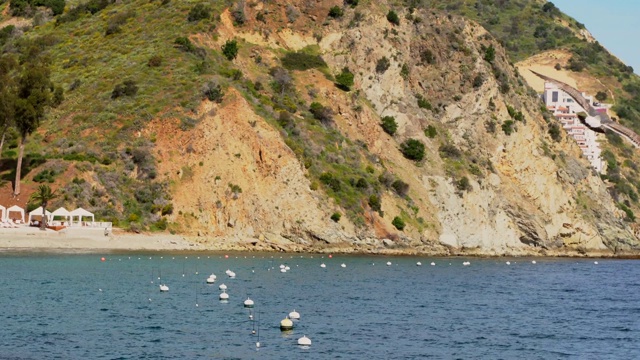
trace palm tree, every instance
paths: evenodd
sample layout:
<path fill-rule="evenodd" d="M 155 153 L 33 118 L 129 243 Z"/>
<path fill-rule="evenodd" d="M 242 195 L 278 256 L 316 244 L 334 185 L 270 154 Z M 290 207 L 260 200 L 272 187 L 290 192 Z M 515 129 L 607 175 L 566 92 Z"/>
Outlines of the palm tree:
<path fill-rule="evenodd" d="M 54 190 L 53 192 L 48 185 L 43 184 L 38 187 L 36 192 L 32 193 L 30 197 L 29 202 L 35 202 L 39 203 L 42 208 L 43 213 L 42 214 L 42 220 L 40 226 L 41 231 L 46 229 L 46 208 L 49 202 L 59 196 Z"/>

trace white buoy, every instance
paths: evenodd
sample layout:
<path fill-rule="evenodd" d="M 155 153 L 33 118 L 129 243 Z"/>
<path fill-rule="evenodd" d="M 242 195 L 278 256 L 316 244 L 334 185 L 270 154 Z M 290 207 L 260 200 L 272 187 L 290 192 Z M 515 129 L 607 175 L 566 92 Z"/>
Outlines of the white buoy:
<path fill-rule="evenodd" d="M 389 260 L 386 264 L 387 266 L 391 266 L 392 264 Z"/>
<path fill-rule="evenodd" d="M 219 299 L 223 301 L 225 300 L 228 300 L 229 299 L 229 295 L 225 292 L 227 291 L 224 291 L 220 294 Z"/>
<path fill-rule="evenodd" d="M 510 265 L 511 264 L 508 260 L 506 263 L 506 265 Z"/>
<path fill-rule="evenodd" d="M 534 260 L 531 261 L 532 264 L 536 264 L 536 261 Z"/>
<path fill-rule="evenodd" d="M 289 313 L 288 317 L 293 320 L 299 320 L 300 318 L 300 314 L 294 309 L 293 311 Z"/>
<path fill-rule="evenodd" d="M 416 264 L 418 266 L 422 266 L 422 264 L 419 260 Z"/>
<path fill-rule="evenodd" d="M 326 266 L 323 262 L 320 266 L 322 268 L 326 268 Z"/>
<path fill-rule="evenodd" d="M 225 284 L 221 284 L 219 287 L 220 290 L 226 290 L 227 288 L 227 286 Z"/>
<path fill-rule="evenodd" d="M 311 346 L 311 341 L 305 334 L 303 337 L 298 339 L 298 345 L 303 346 Z"/>
<path fill-rule="evenodd" d="M 285 331 L 292 330 L 293 328 L 293 324 L 292 320 L 287 317 L 280 322 L 280 327 L 281 331 Z"/>
<path fill-rule="evenodd" d="M 244 307 L 247 308 L 252 308 L 254 305 L 254 301 L 249 298 L 247 298 L 244 302 Z"/>
<path fill-rule="evenodd" d="M 169 287 L 166 285 L 160 285 L 159 288 L 161 292 L 167 292 L 169 291 Z"/>
<path fill-rule="evenodd" d="M 346 264 L 342 263 L 341 266 L 342 268 L 346 268 Z"/>

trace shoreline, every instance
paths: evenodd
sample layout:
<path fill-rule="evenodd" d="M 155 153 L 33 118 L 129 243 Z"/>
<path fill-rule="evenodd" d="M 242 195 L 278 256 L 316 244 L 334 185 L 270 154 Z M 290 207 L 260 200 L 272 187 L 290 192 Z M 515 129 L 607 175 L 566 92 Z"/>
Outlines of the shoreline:
<path fill-rule="evenodd" d="M 341 243 L 304 246 L 292 242 L 288 243 L 251 240 L 247 241 L 194 238 L 179 235 L 163 234 L 132 234 L 119 229 L 113 229 L 109 236 L 104 236 L 104 228 L 67 228 L 61 231 L 47 230 L 43 231 L 38 228 L 22 226 L 18 228 L 0 228 L 0 255 L 7 254 L 113 254 L 152 253 L 237 253 L 326 254 L 336 254 L 354 256 L 390 256 L 495 258 L 591 258 L 614 259 L 640 259 L 640 253 L 625 252 L 615 253 L 609 250 L 578 251 L 571 249 L 561 250 L 521 249 L 500 253 L 475 249 L 447 249 L 395 247 L 363 247 L 356 244 Z"/>

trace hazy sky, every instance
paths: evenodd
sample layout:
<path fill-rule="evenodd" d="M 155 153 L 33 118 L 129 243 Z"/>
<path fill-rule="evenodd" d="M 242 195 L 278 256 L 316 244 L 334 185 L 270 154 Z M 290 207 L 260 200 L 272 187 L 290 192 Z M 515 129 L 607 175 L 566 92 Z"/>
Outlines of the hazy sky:
<path fill-rule="evenodd" d="M 560 10 L 584 24 L 587 28 L 602 45 L 628 65 L 632 66 L 636 74 L 640 74 L 640 0 L 551 0 Z"/>

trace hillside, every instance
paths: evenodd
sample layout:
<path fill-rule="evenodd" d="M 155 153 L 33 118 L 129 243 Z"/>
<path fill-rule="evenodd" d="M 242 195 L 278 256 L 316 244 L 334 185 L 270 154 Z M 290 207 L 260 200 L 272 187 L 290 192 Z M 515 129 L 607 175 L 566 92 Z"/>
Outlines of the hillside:
<path fill-rule="evenodd" d="M 640 249 L 631 221 L 617 205 L 624 200 L 637 210 L 636 190 L 614 188 L 639 184 L 635 166 L 624 167 L 622 180 L 613 183 L 592 172 L 571 139 L 553 135 L 558 126 L 541 109 L 541 101 L 512 63 L 552 49 L 563 49 L 571 55 L 597 45 L 581 27 L 563 14 L 543 12 L 544 1 L 513 1 L 501 8 L 486 5 L 472 14 L 469 3 L 428 1 L 402 6 L 384 2 L 277 2 L 123 1 L 70 2 L 56 15 L 55 5 L 27 7 L 19 23 L 6 2 L 0 5 L 3 59 L 17 59 L 7 76 L 18 80 L 26 51 L 37 51 L 49 66 L 59 105 L 51 108 L 26 143 L 21 196 L 11 197 L 20 140 L 19 132 L 10 127 L 0 163 L 1 203 L 26 205 L 26 198 L 40 182 L 49 183 L 63 195 L 49 206 L 84 207 L 130 231 L 175 232 L 211 248 L 234 248 L 458 254 L 630 254 Z M 620 65 L 601 77 L 605 85 L 614 77 L 626 92 L 607 84 L 618 101 L 615 109 L 622 121 L 635 127 L 637 110 L 632 90 L 637 78 Z M 512 33 L 499 26 L 516 11 L 534 24 L 553 24 L 554 44 L 529 42 L 530 25 Z M 632 165 L 637 153 L 611 137 L 613 161 Z M 582 70 L 595 73 L 610 55 L 599 55 Z"/>

